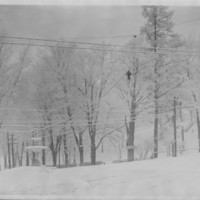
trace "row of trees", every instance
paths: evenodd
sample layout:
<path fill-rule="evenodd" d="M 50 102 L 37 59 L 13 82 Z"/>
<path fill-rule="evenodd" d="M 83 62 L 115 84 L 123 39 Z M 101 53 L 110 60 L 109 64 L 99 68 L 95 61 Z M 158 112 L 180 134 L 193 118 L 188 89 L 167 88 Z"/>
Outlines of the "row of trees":
<path fill-rule="evenodd" d="M 148 156 L 149 152 L 153 153 L 152 157 L 157 159 L 159 151 L 158 141 L 163 139 L 169 132 L 170 127 L 174 127 L 174 133 L 176 133 L 177 126 L 173 124 L 171 118 L 174 114 L 174 98 L 178 97 L 180 115 L 177 114 L 176 119 L 184 121 L 183 109 L 189 109 L 195 105 L 195 112 L 191 112 L 191 116 L 196 116 L 199 146 L 200 150 L 199 92 L 199 57 L 188 51 L 199 48 L 190 41 L 185 40 L 172 31 L 173 27 L 172 18 L 173 12 L 162 6 L 146 6 L 142 8 L 142 13 L 146 20 L 146 24 L 141 29 L 141 34 L 136 37 L 119 49 L 107 44 L 94 44 L 87 48 L 81 48 L 80 44 L 66 45 L 64 41 L 59 42 L 53 47 L 38 50 L 39 54 L 34 61 L 30 62 L 35 55 L 31 54 L 29 46 L 21 50 L 18 62 L 15 68 L 9 63 L 13 61 L 9 56 L 10 46 L 1 41 L 0 51 L 2 76 L 0 80 L 2 89 L 0 100 L 1 108 L 12 105 L 19 106 L 19 100 L 34 108 L 34 112 L 27 110 L 19 114 L 27 116 L 27 121 L 43 135 L 51 151 L 53 164 L 55 167 L 62 140 L 65 154 L 65 163 L 68 163 L 69 140 L 73 139 L 79 152 L 80 164 L 84 164 L 84 147 L 90 146 L 91 164 L 96 164 L 96 151 L 106 139 L 119 148 L 125 131 L 127 135 L 127 158 L 130 162 L 135 159 L 135 155 L 140 153 L 143 158 Z M 135 147 L 137 126 L 154 127 L 152 146 L 148 144 L 143 145 L 143 150 Z M 1 124 L 3 125 L 5 117 L 9 112 L 5 108 Z M 184 139 L 184 129 L 183 124 L 181 130 Z M 120 101 L 123 106 L 119 109 Z"/>
<path fill-rule="evenodd" d="M 104 121 L 104 117 L 109 118 L 109 108 L 103 101 L 110 74 L 111 73 L 109 64 L 110 56 L 105 50 L 104 45 L 96 46 L 92 50 L 84 51 L 74 50 L 73 46 L 66 48 L 63 47 L 63 43 L 58 43 L 56 47 L 50 48 L 48 52 L 41 56 L 37 63 L 30 72 L 30 76 L 27 75 L 29 81 L 32 89 L 29 99 L 31 99 L 35 108 L 39 110 L 36 116 L 39 117 L 41 122 L 40 127 L 44 134 L 48 135 L 49 145 L 52 155 L 54 166 L 57 162 L 57 156 L 62 139 L 73 136 L 79 152 L 81 165 L 84 161 L 84 141 L 83 136 L 85 132 L 87 132 L 90 140 L 91 162 L 94 165 L 96 161 L 96 151 L 100 146 L 106 136 L 111 135 L 116 128 L 115 126 L 107 126 L 105 122 L 100 125 L 99 121 Z M 102 107 L 104 110 L 108 107 L 108 111 L 102 112 Z M 67 141 L 65 144 L 67 150 Z"/>

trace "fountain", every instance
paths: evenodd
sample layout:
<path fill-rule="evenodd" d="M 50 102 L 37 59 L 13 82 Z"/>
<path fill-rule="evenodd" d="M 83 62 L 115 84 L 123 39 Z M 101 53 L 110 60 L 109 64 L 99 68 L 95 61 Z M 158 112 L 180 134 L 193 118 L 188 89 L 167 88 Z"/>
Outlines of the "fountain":
<path fill-rule="evenodd" d="M 33 137 L 31 138 L 32 144 L 31 146 L 27 146 L 26 149 L 27 151 L 31 151 L 32 153 L 32 165 L 35 166 L 40 166 L 41 164 L 41 162 L 39 160 L 39 156 L 42 152 L 44 150 L 49 150 L 49 147 L 42 145 L 42 138 L 40 137 Z"/>

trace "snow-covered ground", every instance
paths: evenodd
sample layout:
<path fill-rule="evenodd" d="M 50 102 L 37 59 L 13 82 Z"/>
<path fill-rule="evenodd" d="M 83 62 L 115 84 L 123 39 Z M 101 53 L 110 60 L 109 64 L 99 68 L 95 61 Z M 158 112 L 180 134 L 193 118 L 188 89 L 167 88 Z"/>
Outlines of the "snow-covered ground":
<path fill-rule="evenodd" d="M 154 160 L 138 161 L 126 163 L 100 165 L 98 166 L 92 166 L 61 169 L 42 167 L 24 167 L 1 171 L 0 174 L 0 199 L 13 199 L 17 198 L 24 199 L 96 199 L 176 199 L 196 199 L 200 198 L 200 154 L 196 154 L 192 155 L 186 155 L 176 158 L 166 158 Z"/>

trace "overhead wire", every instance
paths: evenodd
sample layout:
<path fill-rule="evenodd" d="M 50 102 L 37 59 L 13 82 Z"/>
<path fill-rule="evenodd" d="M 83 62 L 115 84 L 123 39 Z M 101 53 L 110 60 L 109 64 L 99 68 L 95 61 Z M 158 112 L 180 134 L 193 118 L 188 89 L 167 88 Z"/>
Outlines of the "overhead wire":
<path fill-rule="evenodd" d="M 151 51 L 143 50 L 133 50 L 135 49 L 130 50 L 126 50 L 110 49 L 105 49 L 103 50 L 99 48 L 82 47 L 78 47 L 64 46 L 47 45 L 37 44 L 18 43 L 12 42 L 4 42 L 3 44 L 19 45 L 26 46 L 32 46 L 49 47 L 64 48 L 73 49 L 86 50 L 90 50 L 103 51 L 108 52 L 125 53 L 133 53 L 131 52 L 140 53 L 144 53 L 151 54 L 155 55 L 155 52 Z M 200 56 L 200 54 L 188 53 L 179 53 L 169 52 L 165 52 L 157 51 L 156 54 L 160 54 L 164 55 L 164 54 L 168 55 L 172 55 L 189 56 Z"/>
<path fill-rule="evenodd" d="M 130 52 L 143 53 L 156 54 L 152 51 L 147 51 L 147 49 L 152 50 L 155 48 L 151 47 L 133 46 L 129 48 L 133 48 L 128 50 L 126 49 L 103 49 L 95 47 L 96 48 L 86 47 L 75 46 L 57 45 L 37 44 L 32 43 L 28 42 L 29 43 L 15 42 L 2 42 L 2 44 L 17 45 L 28 46 L 43 47 L 47 47 L 64 48 L 72 49 L 87 50 L 93 50 L 111 52 L 127 52 L 125 53 Z M 160 51 L 157 51 L 156 53 L 159 54 L 179 55 L 192 56 L 199 56 L 199 54 L 190 53 L 193 52 L 200 52 L 200 51 L 192 51 L 181 49 L 168 48 L 164 48 L 158 47 L 157 50 L 164 50 L 165 52 Z M 166 52 L 166 51 L 166 50 L 173 51 L 178 51 L 191 52 L 189 53 L 182 53 Z M 112 47 L 116 45 L 101 44 L 93 43 L 95 45 L 110 46 Z M 144 50 L 133 50 L 138 48 L 141 49 L 146 49 Z M 127 48 L 129 46 L 123 46 Z M 73 43 L 77 43 L 79 42 L 75 42 Z M 91 42 L 90 44 L 92 44 Z M 120 44 L 119 46 L 121 46 Z"/>
<path fill-rule="evenodd" d="M 53 45 L 48 46 L 50 45 L 33 44 L 29 44 L 31 43 L 27 44 L 21 43 L 17 43 L 13 42 L 15 43 L 4 42 L 4 44 L 15 44 L 13 45 L 17 44 L 22 45 L 37 46 L 40 45 L 38 46 L 53 47 L 58 47 Z M 119 81 L 111 88 L 106 92 L 107 93 L 103 95 L 105 95 L 111 91 L 109 90 L 113 90 L 111 89 L 124 77 L 121 77 Z M 83 48 L 79 47 L 78 49 L 89 49 L 96 50 L 94 49 L 96 48 Z M 62 47 L 65 48 L 72 48 L 74 47 L 65 46 L 61 46 L 62 49 Z M 147 51 L 139 51 L 142 52 L 147 53 Z M 97 50 L 103 50 L 101 49 L 96 49 Z M 186 55 L 186 54 L 180 54 L 182 55 Z M 22 39 L 26 39 L 28 38 L 24 38 Z M 91 44 L 93 43 L 89 43 L 87 44 Z M 192 54 L 188 54 L 187 55 L 191 55 Z M 45 129 L 48 128 L 47 126 Z M 35 40 L 37 39 L 32 39 Z M 61 123 L 63 122 L 58 122 Z M 56 42 L 58 42 L 57 40 Z M 44 39 L 43 40 L 44 42 Z"/>
<path fill-rule="evenodd" d="M 38 38 L 28 37 L 10 36 L 4 36 L 0 35 L 0 37 L 9 39 L 13 39 L 26 40 L 30 42 L 31 41 L 38 41 L 49 42 L 53 42 L 57 43 L 57 46 L 55 47 L 59 47 L 59 43 L 77 44 L 86 45 L 92 45 L 113 47 L 126 47 L 135 48 L 150 49 L 154 50 L 155 48 L 155 47 L 146 46 L 130 45 L 122 45 L 114 44 L 100 43 L 88 42 L 70 41 L 63 40 L 51 39 L 46 39 Z M 159 50 L 169 50 L 184 51 L 188 52 L 190 50 L 185 49 L 181 49 L 166 47 L 157 47 L 156 49 Z M 196 51 L 194 50 L 191 52 L 200 52 L 200 51 Z"/>
<path fill-rule="evenodd" d="M 38 45 L 33 44 L 29 44 L 15 43 L 5 43 L 8 44 L 12 44 L 25 45 L 34 46 L 38 46 L 53 47 L 58 47 L 56 46 L 39 45 L 37 44 Z M 194 19 L 196 20 L 192 20 L 181 23 L 181 24 L 185 23 L 195 21 L 200 20 L 200 19 Z M 109 45 L 111 46 L 126 47 L 128 46 L 116 45 Z M 112 89 L 115 85 L 113 87 L 109 89 L 105 95 L 108 93 L 109 93 L 110 89 L 111 91 Z M 91 49 L 89 48 L 80 48 L 80 47 L 77 49 Z M 177 48 L 176 51 L 187 51 L 185 50 L 179 50 Z M 195 55 L 193 54 L 181 54 L 184 55 Z M 166 48 L 165 50 L 172 50 L 173 49 Z M 137 47 L 140 48 L 148 48 L 146 47 Z M 116 83 L 117 84 L 123 77 Z M 164 49 L 165 48 L 159 48 L 162 49 L 164 50 Z M 144 52 L 142 53 L 148 53 L 146 52 L 142 51 Z M 92 44 L 93 43 L 88 43 L 88 44 Z M 64 47 L 67 48 L 71 48 L 69 47 Z M 194 52 L 199 52 L 200 51 L 196 51 Z M 176 25 L 180 25 L 180 24 L 176 24 Z M 81 41 L 80 43 L 79 41 L 79 44 L 81 44 Z M 101 44 L 97 44 L 95 45 L 99 45 Z M 98 49 L 96 50 L 100 50 L 102 49 Z M 119 52 L 123 52 L 125 51 L 121 51 Z M 83 43 L 82 44 L 85 44 L 87 43 Z M 36 40 L 38 39 L 33 39 Z M 45 40 L 48 41 L 50 40 Z M 70 42 L 73 43 L 75 42 Z M 56 42 L 58 42 L 57 40 Z M 175 50 L 174 48 L 173 51 L 174 50 Z M 110 49 L 109 51 L 111 51 Z M 114 51 L 113 49 L 112 51 Z M 191 51 L 193 52 L 195 51 Z M 44 42 L 44 39 L 43 40 Z"/>
<path fill-rule="evenodd" d="M 88 45 L 94 45 L 108 47 L 123 47 L 128 48 L 126 47 L 135 48 L 153 50 L 156 48 L 154 47 L 147 46 L 129 45 L 122 45 L 114 44 L 100 43 L 88 42 L 70 41 L 63 40 L 51 39 L 46 39 L 38 38 L 28 37 L 10 36 L 4 36 L 0 35 L 0 37 L 9 39 L 13 39 L 26 40 L 30 42 L 30 41 L 51 42 L 57 43 L 55 44 L 57 45 L 53 47 L 62 47 L 62 44 L 61 46 L 58 44 L 63 43 L 71 44 Z M 167 50 L 178 51 L 195 52 L 200 52 L 200 51 L 196 50 L 191 50 L 193 51 L 186 49 L 179 49 L 175 47 L 174 48 L 166 47 L 158 47 L 155 49 L 160 50 Z M 69 47 L 71 46 L 66 46 Z M 31 42 L 30 44 L 32 44 Z"/>
<path fill-rule="evenodd" d="M 29 130 L 21 131 L 22 132 L 35 132 L 45 130 L 61 124 L 64 123 L 69 122 L 67 121 L 73 120 L 79 117 L 79 115 L 83 113 L 83 111 L 82 111 L 78 112 L 78 113 L 74 115 L 72 119 L 68 119 L 62 120 L 51 125 L 47 126 L 43 128 L 37 128 Z M 105 97 L 114 87 L 119 81 L 119 80 L 114 84 L 115 85 L 110 88 L 112 89 L 110 89 L 104 94 L 103 94 L 101 98 Z M 125 74 L 119 79 L 121 80 L 126 74 Z M 1 133 L 3 131 L 1 130 L 0 130 Z M 96 103 L 94 104 L 99 104 L 97 103 Z M 3 132 L 5 132 L 4 130 Z"/>
<path fill-rule="evenodd" d="M 124 124 L 124 119 L 122 119 L 116 120 L 116 118 L 113 122 L 112 119 L 109 123 L 108 120 L 102 121 L 104 120 L 101 120 L 95 124 L 96 126 L 101 125 L 111 125 L 120 124 L 118 123 L 123 122 Z M 74 126 L 87 126 L 90 124 L 88 123 L 83 123 L 79 122 L 79 123 L 68 124 L 64 125 L 59 125 L 61 126 L 70 127 L 71 125 Z M 151 119 L 152 117 L 152 115 L 145 115 L 147 116 L 137 117 L 136 118 L 137 122 L 139 120 L 144 120 Z M 160 117 L 165 116 L 166 113 L 173 112 L 173 109 L 169 109 L 171 110 L 163 111 L 163 112 L 158 114 L 157 116 Z M 28 132 L 27 130 L 25 131 L 13 131 L 9 130 L 10 131 L 14 133 L 17 132 L 17 133 L 22 132 L 20 133 L 24 132 Z M 21 125 L 7 125 L 7 127 L 12 127 L 10 126 L 16 127 Z M 8 130 L 1 130 L 0 131 L 1 132 L 8 132 Z M 131 117 L 127 118 L 128 122 L 131 121 Z M 55 127 L 59 126 L 54 124 L 53 126 Z M 3 125 L 2 127 L 4 127 Z M 34 130 L 36 130 L 35 128 Z"/>
<path fill-rule="evenodd" d="M 117 118 L 117 116 L 120 116 L 125 113 L 122 113 L 122 111 L 125 111 L 129 113 L 131 111 L 127 109 L 122 109 L 118 108 L 120 109 L 112 111 L 110 113 L 112 117 L 110 118 L 114 119 L 112 118 Z M 164 106 L 158 106 L 159 110 L 161 110 L 159 114 L 158 112 L 158 115 L 163 113 L 168 112 L 174 109 L 173 105 L 171 106 L 165 106 L 164 108 L 164 112 L 163 109 L 160 109 Z M 145 109 L 145 113 L 148 115 L 153 115 L 155 114 L 151 112 L 151 110 L 154 111 L 155 107 L 156 106 L 151 106 L 144 108 Z M 197 106 L 193 105 L 191 106 L 177 106 L 178 109 L 195 109 L 200 108 L 200 106 Z M 31 123 L 30 122 L 34 124 L 38 123 L 41 124 L 46 123 L 46 122 L 31 120 L 29 121 L 25 120 L 16 120 L 19 121 L 27 122 Z M 7 122 L 9 121 L 13 122 L 12 118 L 11 120 L 6 120 Z M 102 111 L 98 111 L 100 112 L 104 112 L 106 110 L 100 110 Z M 165 110 L 168 109 L 167 111 Z M 64 115 L 66 115 L 65 113 Z M 101 119 L 100 121 L 102 121 Z M 56 121 L 55 123 L 57 123 Z M 95 117 L 95 114 L 94 115 Z"/>

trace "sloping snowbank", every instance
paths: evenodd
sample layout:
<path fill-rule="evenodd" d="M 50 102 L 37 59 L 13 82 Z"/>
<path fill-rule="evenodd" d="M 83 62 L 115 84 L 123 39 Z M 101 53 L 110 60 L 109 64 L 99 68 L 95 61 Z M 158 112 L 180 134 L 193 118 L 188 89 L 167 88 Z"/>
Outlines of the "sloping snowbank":
<path fill-rule="evenodd" d="M 55 194 L 57 199 L 65 199 L 74 197 L 76 199 L 94 199 L 98 197 L 98 199 L 104 199 L 108 198 L 115 199 L 161 199 L 172 198 L 185 199 L 200 198 L 200 154 L 193 155 L 176 158 L 170 158 L 154 160 L 139 161 L 128 163 L 110 164 L 98 166 L 79 167 L 75 168 L 60 169 L 41 167 L 23 167 L 0 172 L 0 198 L 8 199 L 19 197 L 25 199 L 55 199 Z M 26 195 L 24 196 L 15 196 L 17 195 Z"/>

